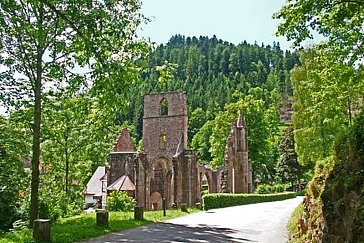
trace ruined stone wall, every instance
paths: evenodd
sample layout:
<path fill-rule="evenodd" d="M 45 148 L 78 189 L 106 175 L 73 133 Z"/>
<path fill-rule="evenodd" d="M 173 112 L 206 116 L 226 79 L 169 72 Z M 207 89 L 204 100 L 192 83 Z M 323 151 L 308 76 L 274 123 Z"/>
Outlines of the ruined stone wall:
<path fill-rule="evenodd" d="M 248 157 L 248 152 L 247 131 L 245 122 L 243 117 L 240 114 L 237 121 L 231 123 L 231 131 L 227 141 L 225 152 L 225 163 L 227 175 L 227 187 L 229 192 L 234 193 L 248 193 L 252 192 L 251 185 L 252 178 L 251 177 L 251 166 Z"/>
<path fill-rule="evenodd" d="M 134 184 L 135 180 L 134 156 L 135 152 L 111 152 L 109 155 L 109 166 L 107 180 L 107 184 L 110 185 L 122 176 L 124 175 L 128 175 L 130 179 L 131 179 Z"/>
<path fill-rule="evenodd" d="M 190 150 L 186 150 L 178 156 L 173 158 L 173 194 L 173 203 L 180 207 L 181 203 L 186 203 L 189 207 L 193 207 L 197 202 L 201 202 L 201 192 L 200 188 L 198 167 L 197 163 L 198 159 L 197 155 Z"/>
<path fill-rule="evenodd" d="M 245 193 L 250 192 L 249 187 L 251 180 L 251 166 L 248 161 L 247 138 L 245 123 L 240 115 L 237 122 L 232 122 L 232 130 L 227 142 L 225 157 L 225 164 L 217 171 L 198 165 L 198 156 L 192 151 L 187 149 L 187 128 L 188 124 L 186 96 L 183 92 L 169 92 L 167 93 L 149 94 L 144 96 L 143 138 L 144 148 L 144 153 L 134 153 L 128 130 L 124 128 L 119 135 L 113 149 L 109 156 L 109 164 L 108 181 L 109 185 L 124 175 L 128 175 L 136 187 L 135 195 L 138 206 L 142 206 L 147 210 L 161 208 L 162 197 L 166 199 L 167 207 L 171 207 L 174 203 L 178 206 L 185 202 L 190 207 L 201 201 L 201 182 L 203 175 L 207 175 L 210 193 L 223 192 Z M 224 183 L 224 190 L 221 188 Z"/>
<path fill-rule="evenodd" d="M 119 134 L 115 143 L 114 142 L 113 152 L 134 152 L 133 145 L 131 141 L 130 135 L 128 129 L 126 128 L 124 128 Z"/>

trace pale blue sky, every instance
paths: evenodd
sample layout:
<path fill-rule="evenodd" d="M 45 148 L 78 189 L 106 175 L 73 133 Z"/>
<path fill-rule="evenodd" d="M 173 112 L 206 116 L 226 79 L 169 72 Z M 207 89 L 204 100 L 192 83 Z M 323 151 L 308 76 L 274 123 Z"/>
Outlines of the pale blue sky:
<path fill-rule="evenodd" d="M 167 42 L 172 35 L 177 34 L 181 34 L 187 36 L 198 36 L 202 35 L 211 37 L 215 34 L 219 38 L 237 44 L 245 40 L 249 43 L 254 43 L 256 40 L 259 45 L 263 42 L 266 44 L 271 44 L 275 41 L 279 41 L 283 49 L 289 48 L 291 44 L 287 42 L 285 38 L 275 36 L 276 27 L 279 20 L 272 20 L 272 14 L 280 9 L 284 4 L 286 0 L 185 0 L 142 0 L 142 12 L 148 17 L 152 18 L 152 21 L 146 25 L 140 33 L 143 36 L 149 37 L 158 44 Z"/>

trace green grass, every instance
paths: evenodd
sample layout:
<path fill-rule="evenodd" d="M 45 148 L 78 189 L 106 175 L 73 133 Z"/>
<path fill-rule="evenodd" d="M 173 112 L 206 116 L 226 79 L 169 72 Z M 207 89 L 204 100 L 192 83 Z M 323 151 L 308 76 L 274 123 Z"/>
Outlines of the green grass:
<path fill-rule="evenodd" d="M 183 216 L 189 214 L 178 210 L 167 210 L 167 216 L 163 216 L 163 211 L 150 211 L 144 212 L 144 220 L 133 220 L 133 212 L 109 212 L 109 227 L 105 228 L 96 226 L 96 217 L 95 213 L 86 213 L 69 218 L 61 219 L 52 225 L 52 242 L 58 243 L 65 243 L 79 241 L 109 233 L 138 227 L 149 224 Z M 0 235 L 0 243 L 26 242 L 33 242 L 31 229 L 19 231 Z M 189 209 L 189 213 L 200 211 L 196 209 Z"/>
<path fill-rule="evenodd" d="M 287 226 L 289 233 L 289 238 L 291 239 L 288 241 L 293 243 L 295 242 L 299 242 L 301 241 L 297 241 L 297 236 L 299 235 L 298 228 L 299 217 L 300 217 L 303 211 L 303 204 L 301 203 L 298 207 L 297 206 L 292 214 Z"/>

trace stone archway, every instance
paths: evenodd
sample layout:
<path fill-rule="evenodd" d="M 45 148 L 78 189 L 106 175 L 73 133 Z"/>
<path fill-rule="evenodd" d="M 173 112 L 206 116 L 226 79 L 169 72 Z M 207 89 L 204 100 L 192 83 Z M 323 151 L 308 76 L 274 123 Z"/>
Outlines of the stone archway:
<path fill-rule="evenodd" d="M 160 192 L 159 191 L 156 191 L 152 192 L 150 196 L 151 208 L 153 210 L 158 210 L 162 209 L 162 196 Z"/>
<path fill-rule="evenodd" d="M 210 176 L 208 172 L 206 170 L 203 174 L 201 171 L 200 178 L 201 191 L 204 195 L 204 193 L 211 193 L 212 191 L 212 181 Z"/>
<path fill-rule="evenodd" d="M 210 193 L 216 193 L 216 175 L 214 178 L 214 173 L 211 168 L 210 168 L 206 166 L 199 166 L 198 169 L 198 175 L 199 182 L 198 180 L 199 188 L 199 195 L 200 193 L 202 197 L 203 194 Z"/>
<path fill-rule="evenodd" d="M 161 209 L 162 207 L 162 199 L 165 198 L 166 200 L 166 205 L 169 205 L 169 203 L 171 199 L 171 174 L 171 170 L 169 162 L 166 158 L 162 157 L 159 157 L 154 161 L 152 170 L 152 174 L 150 184 L 150 193 L 151 191 L 150 198 L 151 196 L 150 202 L 150 206 L 151 208 L 155 208 L 157 204 L 152 205 L 154 204 L 152 203 L 158 203 L 158 208 Z M 154 193 L 155 193 L 158 192 L 160 196 L 161 200 L 160 202 L 157 200 L 152 200 L 152 193 L 157 199 L 157 194 L 153 194 Z"/>

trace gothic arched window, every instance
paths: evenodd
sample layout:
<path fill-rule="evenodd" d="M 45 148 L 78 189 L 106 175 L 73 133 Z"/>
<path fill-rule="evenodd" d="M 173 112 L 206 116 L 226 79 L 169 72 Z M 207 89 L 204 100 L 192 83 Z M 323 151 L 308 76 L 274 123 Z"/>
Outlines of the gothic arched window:
<path fill-rule="evenodd" d="M 164 99 L 161 99 L 160 104 L 160 115 L 163 116 L 167 116 L 168 114 L 168 102 L 166 98 L 162 98 Z"/>
<path fill-rule="evenodd" d="M 160 149 L 166 149 L 167 141 L 166 134 L 161 134 L 160 137 Z"/>

